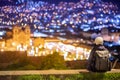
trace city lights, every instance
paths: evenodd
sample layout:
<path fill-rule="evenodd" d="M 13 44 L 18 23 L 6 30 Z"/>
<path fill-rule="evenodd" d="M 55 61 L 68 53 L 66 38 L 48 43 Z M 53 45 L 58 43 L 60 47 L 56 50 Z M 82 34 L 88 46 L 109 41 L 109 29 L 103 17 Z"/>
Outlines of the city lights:
<path fill-rule="evenodd" d="M 2 6 L 0 9 L 0 29 L 4 31 L 0 31 L 0 36 L 4 35 L 8 32 L 3 29 L 9 28 L 11 31 L 11 33 L 7 35 L 7 39 L 3 39 L 3 37 L 0 38 L 4 40 L 0 42 L 1 51 L 7 50 L 20 51 L 27 51 L 28 55 L 34 56 L 38 56 L 50 54 L 55 50 L 64 53 L 64 56 L 63 54 L 65 60 L 71 60 L 70 57 L 74 60 L 81 59 L 87 59 L 89 55 L 90 50 L 88 45 L 94 44 L 93 43 L 91 39 L 93 39 L 98 36 L 102 36 L 105 41 L 112 41 L 113 43 L 109 45 L 119 45 L 120 39 L 120 33 L 119 35 L 120 27 L 120 13 L 117 6 L 111 3 L 104 2 L 104 3 L 100 0 L 95 0 L 91 1 L 87 0 L 81 0 L 76 3 L 72 2 L 64 2 L 57 4 L 50 3 L 42 1 L 35 2 L 31 0 L 30 1 L 20 0 L 16 3 L 16 4 L 22 3 L 19 5 Z M 109 33 L 102 33 L 102 28 L 107 28 L 109 29 Z M 87 45 L 87 47 L 84 47 L 80 45 Z M 51 37 L 51 40 L 47 39 Z M 71 39 L 70 42 L 69 44 L 69 39 Z M 112 28 L 111 31 L 109 28 Z M 30 25 L 27 27 L 25 26 Z M 76 42 L 73 41 L 76 40 Z M 90 32 L 93 31 L 92 33 Z"/>

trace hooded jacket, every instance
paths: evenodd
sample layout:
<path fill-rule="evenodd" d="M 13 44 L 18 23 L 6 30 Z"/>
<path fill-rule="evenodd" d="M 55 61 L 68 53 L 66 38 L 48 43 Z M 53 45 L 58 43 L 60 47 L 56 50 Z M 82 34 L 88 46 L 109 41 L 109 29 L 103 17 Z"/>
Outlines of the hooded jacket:
<path fill-rule="evenodd" d="M 102 37 L 98 37 L 95 39 L 95 43 L 92 50 L 91 50 L 88 60 L 88 64 L 87 68 L 89 71 L 96 72 L 95 66 L 95 62 L 96 58 L 95 59 L 96 54 L 95 54 L 97 50 L 99 51 L 103 51 L 107 50 L 108 51 L 103 45 L 103 41 Z"/>

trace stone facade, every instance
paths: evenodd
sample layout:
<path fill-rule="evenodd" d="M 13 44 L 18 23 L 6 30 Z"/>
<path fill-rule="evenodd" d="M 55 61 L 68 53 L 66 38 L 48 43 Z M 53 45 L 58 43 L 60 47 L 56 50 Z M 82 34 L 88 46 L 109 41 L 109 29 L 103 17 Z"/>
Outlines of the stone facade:
<path fill-rule="evenodd" d="M 9 50 L 17 50 L 24 49 L 22 50 L 26 49 L 27 51 L 27 47 L 30 46 L 30 36 L 31 32 L 30 31 L 30 27 L 28 26 L 26 26 L 23 28 L 19 26 L 13 26 L 12 33 L 12 38 L 6 40 L 5 45 L 6 45 L 6 49 Z"/>

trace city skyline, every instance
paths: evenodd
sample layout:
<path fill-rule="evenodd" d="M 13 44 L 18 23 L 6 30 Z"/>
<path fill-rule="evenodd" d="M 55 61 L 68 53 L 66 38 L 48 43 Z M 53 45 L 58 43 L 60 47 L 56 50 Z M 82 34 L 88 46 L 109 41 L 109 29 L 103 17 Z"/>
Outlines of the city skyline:
<path fill-rule="evenodd" d="M 118 9 L 114 4 L 106 2 L 105 3 L 100 0 L 81 0 L 76 3 L 66 2 L 59 3 L 58 5 L 53 4 L 44 2 L 44 1 L 33 2 L 32 0 L 31 0 L 25 4 L 23 4 L 15 6 L 12 5 L 8 6 L 2 6 L 0 9 L 0 27 L 2 31 L 4 27 L 5 28 L 12 28 L 12 26 L 17 25 L 24 28 L 27 24 L 28 26 L 29 24 L 31 32 L 34 36 L 34 32 L 37 37 L 38 37 L 40 33 L 44 33 L 48 35 L 50 37 L 58 37 L 68 39 L 84 38 L 88 38 L 88 36 L 87 34 L 91 35 L 92 33 L 96 33 L 96 31 L 98 35 L 101 31 L 101 29 L 106 28 L 108 29 L 110 33 L 119 33 L 120 29 L 119 27 L 120 25 L 120 13 Z M 112 37 L 113 41 L 116 35 L 111 35 L 108 34 L 107 37 L 110 38 Z M 26 0 L 20 0 L 19 1 L 23 2 Z M 104 39 L 109 41 L 112 39 Z M 117 43 L 118 45 L 119 43 L 119 39 Z M 118 34 L 117 34 L 118 37 L 120 35 Z M 73 0 L 68 0 L 71 1 Z M 11 1 L 13 0 L 9 0 Z"/>

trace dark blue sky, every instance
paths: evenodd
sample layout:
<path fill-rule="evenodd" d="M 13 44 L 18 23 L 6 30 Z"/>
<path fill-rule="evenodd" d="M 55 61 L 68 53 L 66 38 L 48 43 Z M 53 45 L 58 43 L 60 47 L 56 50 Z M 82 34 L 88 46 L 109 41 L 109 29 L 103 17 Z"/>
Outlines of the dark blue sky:
<path fill-rule="evenodd" d="M 67 2 L 78 2 L 80 0 L 41 0 L 41 1 L 48 1 L 46 2 L 54 3 L 58 3 L 62 1 Z M 111 2 L 120 6 L 120 0 L 101 0 L 104 2 Z M 38 0 L 35 1 L 40 1 Z"/>
<path fill-rule="evenodd" d="M 101 1 L 108 2 L 113 2 L 111 3 L 116 4 L 120 9 L 120 0 L 103 0 Z"/>
<path fill-rule="evenodd" d="M 45 2 L 50 2 L 50 3 L 58 3 L 62 1 L 64 1 L 64 2 L 78 2 L 79 0 L 33 0 L 33 1 L 45 1 Z M 18 1 L 18 0 L 0 0 L 0 7 L 1 5 L 8 4 L 8 3 L 12 4 L 14 2 Z M 103 2 L 111 2 L 118 5 L 120 9 L 120 0 L 102 0 Z M 26 2 L 27 0 L 25 0 Z M 10 2 L 10 1 L 12 1 Z M 9 2 L 8 1 L 9 1 Z M 11 2 L 12 2 L 12 3 Z"/>

